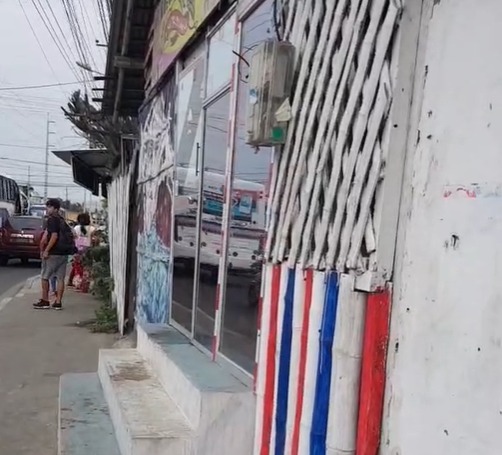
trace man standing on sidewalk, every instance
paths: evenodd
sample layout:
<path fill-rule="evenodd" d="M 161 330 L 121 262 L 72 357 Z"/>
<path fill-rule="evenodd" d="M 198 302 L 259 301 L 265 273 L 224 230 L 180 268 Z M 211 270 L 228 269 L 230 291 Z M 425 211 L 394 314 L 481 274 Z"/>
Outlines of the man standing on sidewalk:
<path fill-rule="evenodd" d="M 57 288 L 56 299 L 52 306 L 53 309 L 62 310 L 62 301 L 68 256 L 74 253 L 75 245 L 72 231 L 60 214 L 60 201 L 56 199 L 49 199 L 46 204 L 48 217 L 47 222 L 45 241 L 41 242 L 41 257 L 42 261 L 41 276 L 42 296 L 37 303 L 32 306 L 36 309 L 47 309 L 51 308 L 49 300 L 49 281 L 52 277 L 56 277 L 57 281 Z"/>

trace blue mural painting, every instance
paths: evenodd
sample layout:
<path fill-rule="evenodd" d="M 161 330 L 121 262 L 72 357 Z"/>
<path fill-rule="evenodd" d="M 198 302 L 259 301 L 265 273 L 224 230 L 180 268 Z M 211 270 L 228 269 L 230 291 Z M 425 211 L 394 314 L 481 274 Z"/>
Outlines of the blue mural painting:
<path fill-rule="evenodd" d="M 172 261 L 171 232 L 173 183 L 172 178 L 174 154 L 173 152 L 171 120 L 172 113 L 170 101 L 172 94 L 169 86 L 151 104 L 142 120 L 141 143 L 138 173 L 139 200 L 137 205 L 138 215 L 138 239 L 137 250 L 138 268 L 136 290 L 136 317 L 141 322 L 165 324 L 169 322 L 169 312 L 172 295 Z"/>

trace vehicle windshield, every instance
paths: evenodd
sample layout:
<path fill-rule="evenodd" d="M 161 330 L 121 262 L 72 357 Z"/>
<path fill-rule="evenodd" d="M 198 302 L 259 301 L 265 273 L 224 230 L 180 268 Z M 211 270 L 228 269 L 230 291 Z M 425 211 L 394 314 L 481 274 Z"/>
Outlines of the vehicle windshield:
<path fill-rule="evenodd" d="M 9 223 L 11 227 L 15 230 L 38 230 L 42 228 L 43 224 L 43 219 L 40 217 L 32 217 L 14 216 L 9 218 Z"/>
<path fill-rule="evenodd" d="M 29 212 L 31 216 L 41 217 L 45 216 L 46 212 L 46 208 L 43 206 L 32 206 Z"/>

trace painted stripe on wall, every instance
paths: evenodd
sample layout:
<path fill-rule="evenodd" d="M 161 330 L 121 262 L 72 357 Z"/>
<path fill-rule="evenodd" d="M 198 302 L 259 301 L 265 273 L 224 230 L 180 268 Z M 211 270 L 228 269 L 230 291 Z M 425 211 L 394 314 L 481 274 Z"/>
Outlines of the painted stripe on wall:
<path fill-rule="evenodd" d="M 272 268 L 271 293 L 269 303 L 270 307 L 269 322 L 269 330 L 267 344 L 267 349 L 265 358 L 266 363 L 264 395 L 263 422 L 260 455 L 269 455 L 270 450 L 274 402 L 275 382 L 275 361 L 277 337 L 277 323 L 281 273 L 281 269 L 279 265 L 274 265 Z"/>
<path fill-rule="evenodd" d="M 289 455 L 292 453 L 292 449 L 293 435 L 296 417 L 296 412 L 298 392 L 298 386 L 300 374 L 300 363 L 302 340 L 302 331 L 304 315 L 306 280 L 307 273 L 299 267 L 296 270 L 293 310 L 293 321 L 291 355 L 291 365 L 289 382 L 287 427 L 285 453 Z"/>
<path fill-rule="evenodd" d="M 256 407 L 255 436 L 254 454 L 259 454 L 261 450 L 263 429 L 264 425 L 264 396 L 266 385 L 267 358 L 268 336 L 270 327 L 271 301 L 271 295 L 273 268 L 272 264 L 266 264 L 263 269 L 263 304 L 261 310 L 260 326 L 259 335 L 257 341 L 257 357 L 256 392 L 257 400 Z"/>
<path fill-rule="evenodd" d="M 332 351 L 335 329 L 339 287 L 338 278 L 336 272 L 329 272 L 327 282 L 327 288 L 319 340 L 319 352 L 314 407 L 312 418 L 312 425 L 310 437 L 311 442 L 310 453 L 314 455 L 326 454 L 326 441 L 329 405 L 332 365 L 333 361 L 332 356 Z"/>
<path fill-rule="evenodd" d="M 303 411 L 301 415 L 299 443 L 299 455 L 308 454 L 310 450 L 310 433 L 312 425 L 312 418 L 314 406 L 317 372 L 317 367 L 319 355 L 319 329 L 322 323 L 322 318 L 326 285 L 325 279 L 326 275 L 325 272 L 313 271 L 313 285 L 311 307 L 309 322 L 307 345 L 307 351 L 305 371 L 306 371 L 303 393 Z"/>
<path fill-rule="evenodd" d="M 273 416 L 277 416 L 279 387 L 279 369 L 282 341 L 282 330 L 285 308 L 285 298 L 289 276 L 289 266 L 285 263 L 280 265 L 281 270 L 278 305 L 276 346 L 275 355 L 275 371 L 276 375 L 275 380 L 275 384 L 273 410 Z M 269 448 L 270 453 L 275 453 L 275 449 L 277 429 L 276 420 L 274 417 L 272 423 L 270 447 Z"/>
<path fill-rule="evenodd" d="M 327 433 L 326 450 L 326 455 L 354 455 L 356 448 L 356 443 L 359 397 L 361 363 L 366 302 L 366 294 L 354 290 L 354 277 L 350 275 L 341 275 L 338 299 L 338 304 L 333 351 L 333 367 L 331 377 L 331 390 L 329 402 L 329 412 Z"/>
<path fill-rule="evenodd" d="M 300 349 L 298 365 L 298 377 L 295 409 L 291 447 L 291 455 L 299 455 L 300 428 L 301 416 L 302 416 L 304 397 L 304 391 L 306 376 L 307 353 L 309 332 L 310 314 L 312 300 L 313 284 L 313 271 L 309 269 L 305 273 L 305 287 L 303 299 L 303 308 L 302 323 L 300 343 Z"/>
<path fill-rule="evenodd" d="M 364 334 L 361 381 L 359 414 L 357 436 L 356 455 L 376 455 L 379 449 L 381 429 L 385 381 L 386 359 L 389 336 L 390 303 L 391 299 L 390 290 L 368 295 Z"/>
<path fill-rule="evenodd" d="M 289 388 L 293 323 L 293 310 L 295 283 L 296 274 L 294 269 L 287 270 L 287 284 L 284 299 L 284 306 L 281 332 L 281 343 L 278 367 L 277 396 L 277 407 L 275 417 L 276 430 L 275 447 L 275 455 L 284 455 L 285 451 L 286 436 L 288 409 Z"/>

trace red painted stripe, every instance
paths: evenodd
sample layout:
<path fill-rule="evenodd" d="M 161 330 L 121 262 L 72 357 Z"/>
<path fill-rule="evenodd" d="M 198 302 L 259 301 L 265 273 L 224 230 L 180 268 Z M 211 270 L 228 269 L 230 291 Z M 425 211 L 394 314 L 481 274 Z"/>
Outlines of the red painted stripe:
<path fill-rule="evenodd" d="M 304 309 L 302 321 L 302 327 L 300 345 L 299 369 L 297 389 L 297 399 L 295 412 L 292 442 L 291 455 L 298 455 L 299 449 L 300 427 L 303 404 L 304 389 L 306 372 L 307 354 L 307 350 L 309 330 L 310 311 L 312 302 L 313 282 L 313 271 L 309 268 L 306 272 L 306 277 L 304 301 Z"/>
<path fill-rule="evenodd" d="M 359 413 L 357 435 L 356 455 L 377 455 L 379 448 L 381 431 L 385 386 L 386 361 L 389 336 L 390 303 L 391 299 L 390 291 L 384 291 L 368 295 L 364 337 L 361 378 Z"/>
<path fill-rule="evenodd" d="M 277 329 L 278 311 L 280 284 L 281 269 L 279 265 L 273 266 L 272 276 L 270 306 L 270 318 L 269 333 L 267 342 L 266 365 L 265 390 L 264 395 L 264 411 L 261 448 L 260 455 L 269 455 L 270 451 L 270 447 L 272 426 L 275 385 L 275 376 L 276 366 L 275 362 L 277 339 Z"/>

